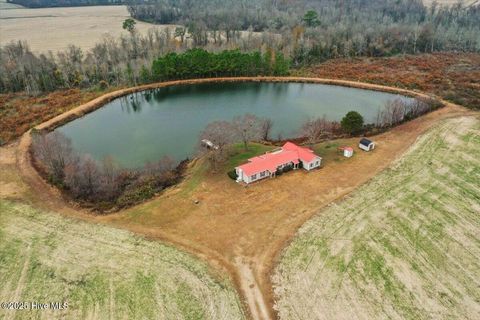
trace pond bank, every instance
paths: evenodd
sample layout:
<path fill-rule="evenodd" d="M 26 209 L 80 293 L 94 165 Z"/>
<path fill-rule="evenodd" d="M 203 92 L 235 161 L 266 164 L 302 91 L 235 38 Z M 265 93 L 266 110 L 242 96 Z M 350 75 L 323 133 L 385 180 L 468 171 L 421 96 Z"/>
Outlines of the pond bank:
<path fill-rule="evenodd" d="M 234 77 L 230 78 L 211 78 L 169 81 L 144 85 L 117 90 L 103 95 L 91 101 L 66 112 L 36 126 L 35 129 L 40 130 L 45 130 L 50 131 L 66 123 L 83 116 L 103 106 L 107 103 L 115 99 L 130 94 L 142 91 L 172 86 L 189 85 L 195 84 L 210 83 L 241 82 L 261 82 L 284 83 L 310 83 L 332 85 L 363 89 L 390 93 L 399 94 L 411 97 L 437 98 L 421 92 L 360 82 L 341 80 L 300 77 Z"/>

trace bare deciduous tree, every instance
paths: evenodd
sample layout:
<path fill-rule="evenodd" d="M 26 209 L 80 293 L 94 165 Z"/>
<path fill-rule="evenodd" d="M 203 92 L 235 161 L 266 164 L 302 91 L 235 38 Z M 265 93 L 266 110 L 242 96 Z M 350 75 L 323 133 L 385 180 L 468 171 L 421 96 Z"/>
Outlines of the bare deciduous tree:
<path fill-rule="evenodd" d="M 73 162 L 75 157 L 71 145 L 71 141 L 59 132 L 54 131 L 54 132 L 47 134 L 33 134 L 32 141 L 33 150 L 35 158 L 40 161 L 40 163 L 44 165 L 51 179 L 56 183 L 58 183 L 62 181 L 64 177 L 64 170 L 66 166 Z"/>
<path fill-rule="evenodd" d="M 170 157 L 164 157 L 157 162 L 146 165 L 143 169 L 131 170 L 119 168 L 111 157 L 107 157 L 99 164 L 94 159 L 87 155 L 80 157 L 73 152 L 69 140 L 59 132 L 54 132 L 48 134 L 38 133 L 33 136 L 33 153 L 36 160 L 43 168 L 53 182 L 64 189 L 69 191 L 72 197 L 96 204 L 101 208 L 116 205 L 124 206 L 136 203 L 144 199 L 146 194 L 152 194 L 175 183 L 180 176 L 180 171 L 175 168 L 175 163 Z M 144 188 L 149 191 L 141 194 L 136 190 Z M 129 191 L 126 197 L 121 196 Z"/>
<path fill-rule="evenodd" d="M 235 141 L 235 134 L 233 126 L 231 122 L 225 121 L 214 121 L 207 125 L 206 127 L 200 135 L 200 140 L 206 139 L 212 142 L 215 148 L 208 148 L 201 144 L 202 151 L 208 151 L 208 156 L 211 163 L 214 171 L 218 170 L 218 165 L 226 159 L 227 153 L 226 149 L 228 145 Z"/>
<path fill-rule="evenodd" d="M 410 120 L 427 113 L 441 106 L 441 104 L 432 99 L 426 98 L 416 98 L 410 101 L 408 100 L 398 98 L 398 99 L 387 101 L 384 108 L 377 113 L 377 118 L 376 123 L 377 127 L 389 127 L 397 125 L 406 120 Z"/>
<path fill-rule="evenodd" d="M 262 119 L 261 120 L 260 127 L 261 137 L 264 141 L 268 141 L 270 137 L 271 132 L 273 125 L 273 120 L 269 118 L 264 118 Z"/>
<path fill-rule="evenodd" d="M 301 130 L 302 134 L 307 140 L 308 144 L 313 144 L 323 138 L 328 138 L 332 136 L 334 132 L 338 130 L 339 126 L 338 122 L 331 121 L 327 120 L 326 115 L 321 118 L 315 118 L 307 120 L 302 126 Z"/>
<path fill-rule="evenodd" d="M 248 113 L 243 116 L 239 116 L 234 118 L 232 122 L 233 127 L 238 137 L 244 145 L 244 149 L 248 151 L 248 143 L 252 141 L 260 138 L 261 132 L 261 120 L 256 116 Z"/>
<path fill-rule="evenodd" d="M 396 125 L 403 121 L 407 110 L 407 105 L 405 101 L 401 99 L 397 98 L 397 99 L 387 101 L 384 107 L 380 112 L 380 117 L 376 117 L 380 119 L 380 127 L 388 127 Z"/>

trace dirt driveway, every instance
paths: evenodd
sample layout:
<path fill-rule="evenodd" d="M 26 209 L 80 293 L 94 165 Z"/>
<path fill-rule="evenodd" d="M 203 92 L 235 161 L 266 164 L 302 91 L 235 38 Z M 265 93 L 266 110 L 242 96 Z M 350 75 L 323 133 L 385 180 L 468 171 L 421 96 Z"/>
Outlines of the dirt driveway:
<path fill-rule="evenodd" d="M 133 231 L 151 238 L 160 239 L 174 243 L 210 261 L 213 266 L 229 272 L 238 288 L 253 319 L 271 319 L 276 317 L 273 307 L 273 295 L 270 276 L 279 254 L 302 224 L 323 207 L 341 198 L 388 166 L 405 152 L 423 132 L 443 119 L 468 114 L 468 110 L 448 103 L 446 107 L 393 129 L 374 138 L 378 147 L 374 152 L 366 153 L 355 147 L 356 155 L 347 161 L 326 163 L 324 168 L 312 172 L 296 171 L 246 187 L 241 186 L 224 176 L 209 175 L 198 184 L 193 184 L 188 180 L 169 190 L 151 201 L 119 213 L 98 217 L 81 211 L 63 201 L 57 191 L 47 185 L 30 166 L 24 151 L 24 139 L 17 145 L 1 149 L 2 153 L 16 153 L 15 165 L 0 162 L 0 169 L 9 171 L 13 175 L 21 175 L 16 183 L 29 190 L 20 191 L 15 197 L 24 198 L 38 206 L 94 222 L 108 224 Z M 358 139 L 351 139 L 350 144 L 356 146 Z"/>

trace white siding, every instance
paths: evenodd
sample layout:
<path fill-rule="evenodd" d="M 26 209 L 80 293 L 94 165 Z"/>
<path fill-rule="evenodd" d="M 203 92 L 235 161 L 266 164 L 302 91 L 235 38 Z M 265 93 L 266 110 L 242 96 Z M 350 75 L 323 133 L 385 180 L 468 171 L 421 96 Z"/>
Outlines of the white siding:
<path fill-rule="evenodd" d="M 359 148 L 363 150 L 368 151 L 373 150 L 375 147 L 375 143 L 371 142 L 373 143 L 371 143 L 367 146 L 363 145 L 364 144 L 359 144 Z"/>
<path fill-rule="evenodd" d="M 302 161 L 303 167 L 305 170 L 309 171 L 320 166 L 321 164 L 321 159 L 322 158 L 318 157 L 316 158 L 310 162 L 306 162 Z"/>
<path fill-rule="evenodd" d="M 268 170 L 263 172 L 264 173 L 262 176 L 262 173 L 258 173 L 255 175 L 249 176 L 242 172 L 242 170 L 237 168 L 237 174 L 240 180 L 248 184 L 249 183 L 251 183 L 260 180 L 270 177 L 270 174 Z M 252 177 L 255 176 L 255 178 Z"/>

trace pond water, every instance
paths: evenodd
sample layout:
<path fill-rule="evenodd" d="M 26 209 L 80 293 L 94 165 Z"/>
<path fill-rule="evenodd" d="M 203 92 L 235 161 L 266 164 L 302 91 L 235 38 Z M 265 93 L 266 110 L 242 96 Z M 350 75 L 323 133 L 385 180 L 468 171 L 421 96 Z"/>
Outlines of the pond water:
<path fill-rule="evenodd" d="M 72 140 L 73 147 L 80 153 L 88 153 L 94 158 L 100 160 L 109 154 L 122 166 L 131 168 L 142 166 L 148 161 L 156 161 L 166 154 L 179 161 L 195 154 L 199 134 L 208 123 L 217 120 L 230 120 L 235 116 L 251 113 L 261 117 L 267 117 L 273 119 L 272 138 L 298 136 L 302 123 L 308 119 L 325 115 L 329 120 L 340 120 L 350 110 L 358 111 L 368 123 L 374 122 L 376 115 L 386 102 L 402 96 L 382 92 L 328 85 L 299 83 L 265 83 L 244 82 L 240 83 L 214 83 L 167 87 L 138 93 L 116 99 L 95 111 L 56 129 Z"/>

